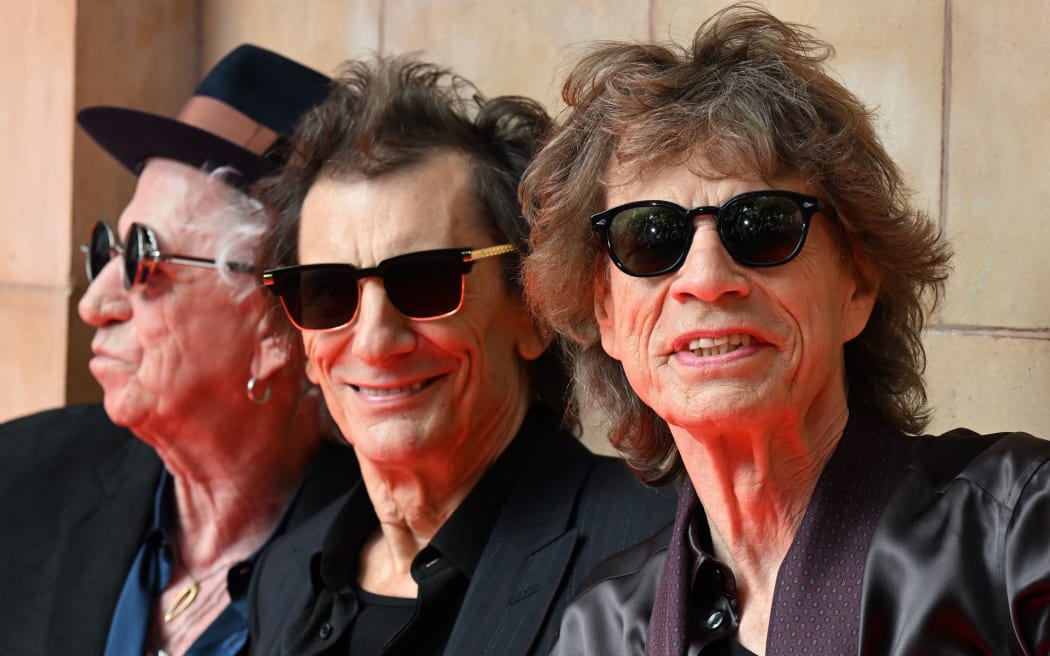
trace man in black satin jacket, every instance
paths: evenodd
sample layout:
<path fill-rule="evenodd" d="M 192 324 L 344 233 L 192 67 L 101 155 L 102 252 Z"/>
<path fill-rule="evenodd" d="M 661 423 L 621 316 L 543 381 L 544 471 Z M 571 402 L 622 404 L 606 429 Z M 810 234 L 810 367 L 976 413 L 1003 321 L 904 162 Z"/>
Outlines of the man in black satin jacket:
<path fill-rule="evenodd" d="M 677 521 L 659 536 L 603 564 L 565 614 L 554 654 L 734 654 L 1050 654 L 1050 443 L 1022 433 L 983 436 L 961 429 L 937 437 L 922 436 L 930 416 L 923 380 L 923 325 L 943 291 L 951 254 L 934 221 L 910 205 L 900 173 L 876 135 L 872 113 L 822 65 L 831 48 L 808 32 L 747 3 L 726 8 L 701 26 L 690 47 L 615 42 L 596 45 L 571 71 L 564 87 L 569 110 L 532 163 L 520 190 L 534 239 L 524 270 L 526 293 L 539 313 L 575 342 L 577 392 L 608 411 L 613 434 L 639 473 L 652 480 L 681 478 Z M 566 291 L 565 279 L 583 281 Z"/>

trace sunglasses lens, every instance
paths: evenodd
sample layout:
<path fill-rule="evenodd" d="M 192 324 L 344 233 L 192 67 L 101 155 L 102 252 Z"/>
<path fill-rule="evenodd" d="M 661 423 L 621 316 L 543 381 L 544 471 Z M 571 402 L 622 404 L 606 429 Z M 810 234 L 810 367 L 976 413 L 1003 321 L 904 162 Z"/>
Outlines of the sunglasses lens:
<path fill-rule="evenodd" d="M 145 281 L 145 276 L 140 272 L 139 267 L 143 252 L 147 247 L 145 230 L 134 223 L 128 234 L 124 257 L 124 276 L 125 286 L 129 289 L 135 285 Z"/>
<path fill-rule="evenodd" d="M 360 301 L 359 278 L 381 276 L 385 292 L 392 305 L 407 318 L 423 320 L 437 318 L 453 313 L 460 307 L 463 298 L 464 274 L 470 269 L 459 249 L 444 250 L 410 254 L 385 261 L 376 269 L 356 269 L 346 265 L 310 265 L 276 270 L 267 274 L 272 276 L 272 291 L 279 296 L 288 315 L 299 328 L 307 330 L 326 330 L 339 328 L 353 322 Z"/>
<path fill-rule="evenodd" d="M 610 222 L 608 237 L 611 253 L 624 269 L 635 275 L 655 275 L 673 269 L 688 250 L 691 239 L 692 227 L 689 220 L 673 208 L 661 206 L 644 206 L 624 210 L 616 214 Z"/>
<path fill-rule="evenodd" d="M 795 255 L 804 237 L 806 224 L 799 204 L 793 199 L 782 196 L 769 195 L 748 197 L 725 208 L 719 222 L 719 229 L 723 243 L 732 256 L 743 264 L 763 266 L 782 263 Z"/>
<path fill-rule="evenodd" d="M 459 308 L 463 297 L 465 265 L 461 256 L 454 252 L 413 253 L 384 266 L 383 279 L 385 290 L 392 304 L 405 316 L 415 319 L 428 319 L 450 314 Z"/>
<path fill-rule="evenodd" d="M 94 280 L 100 273 L 111 258 L 111 254 L 114 247 L 111 230 L 105 222 L 98 222 L 92 231 L 87 254 L 87 269 L 89 282 Z"/>
<path fill-rule="evenodd" d="M 357 281 L 350 268 L 318 268 L 290 272 L 281 278 L 278 290 L 283 304 L 292 321 L 303 329 L 322 330 L 336 328 L 349 323 L 356 313 L 359 301 Z"/>

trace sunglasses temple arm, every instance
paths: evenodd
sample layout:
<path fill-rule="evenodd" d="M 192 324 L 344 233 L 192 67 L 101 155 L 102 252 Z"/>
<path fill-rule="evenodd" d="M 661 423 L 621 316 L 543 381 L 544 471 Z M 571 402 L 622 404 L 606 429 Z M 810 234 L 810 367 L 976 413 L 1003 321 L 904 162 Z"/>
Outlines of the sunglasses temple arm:
<path fill-rule="evenodd" d="M 239 272 L 250 273 L 255 271 L 255 267 L 250 264 L 235 262 L 227 262 L 224 266 L 220 265 L 217 261 L 205 258 L 198 258 L 189 256 L 160 254 L 155 257 L 158 261 L 171 263 L 174 264 L 216 269 L 225 268 L 231 271 Z"/>
<path fill-rule="evenodd" d="M 514 246 L 510 244 L 504 244 L 500 245 L 467 251 L 465 261 L 470 262 L 481 259 L 509 253 L 515 250 Z"/>

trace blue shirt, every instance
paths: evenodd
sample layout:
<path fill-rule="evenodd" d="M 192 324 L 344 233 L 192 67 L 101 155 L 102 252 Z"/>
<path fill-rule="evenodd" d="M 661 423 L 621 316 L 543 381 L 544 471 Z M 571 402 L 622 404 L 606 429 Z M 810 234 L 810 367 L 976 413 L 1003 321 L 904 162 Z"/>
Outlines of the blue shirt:
<path fill-rule="evenodd" d="M 122 588 L 111 622 L 104 656 L 131 656 L 145 654 L 150 647 L 147 642 L 154 601 L 169 584 L 174 562 L 172 544 L 168 529 L 173 511 L 171 474 L 165 470 L 156 489 L 151 523 Z M 227 573 L 227 587 L 231 602 L 198 638 L 187 652 L 185 656 L 236 656 L 245 646 L 249 637 L 247 592 L 252 570 L 259 555 L 284 523 L 283 516 L 273 533 L 260 548 L 247 559 L 231 566 Z"/>

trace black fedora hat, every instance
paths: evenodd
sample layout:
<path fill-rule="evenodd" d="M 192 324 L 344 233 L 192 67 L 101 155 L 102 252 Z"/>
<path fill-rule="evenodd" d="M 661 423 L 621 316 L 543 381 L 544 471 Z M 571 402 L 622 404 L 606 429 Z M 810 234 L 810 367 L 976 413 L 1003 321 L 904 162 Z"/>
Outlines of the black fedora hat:
<path fill-rule="evenodd" d="M 232 166 L 239 174 L 238 184 L 245 188 L 282 165 L 281 140 L 290 134 L 298 118 L 327 95 L 330 81 L 327 76 L 273 52 L 253 45 L 242 45 L 225 56 L 207 75 L 174 119 L 131 109 L 107 106 L 88 107 L 78 112 L 77 122 L 98 144 L 136 175 L 149 157 L 169 158 L 194 166 Z"/>

